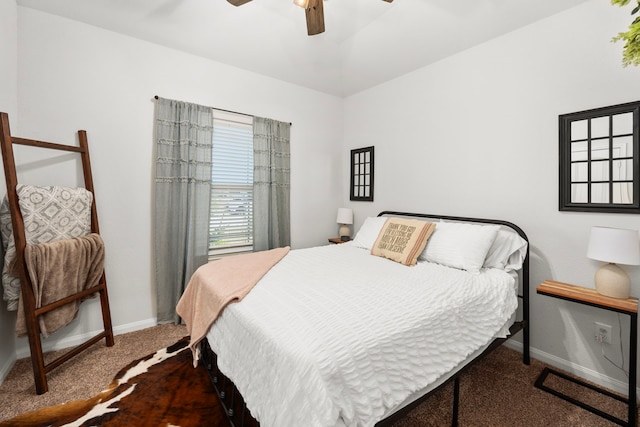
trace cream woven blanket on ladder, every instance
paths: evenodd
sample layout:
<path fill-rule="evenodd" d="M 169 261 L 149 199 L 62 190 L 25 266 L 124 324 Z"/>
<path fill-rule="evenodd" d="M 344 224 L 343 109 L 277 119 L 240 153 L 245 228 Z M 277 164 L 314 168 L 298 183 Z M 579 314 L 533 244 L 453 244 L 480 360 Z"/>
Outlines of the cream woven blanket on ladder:
<path fill-rule="evenodd" d="M 93 201 L 93 194 L 84 188 L 44 187 L 25 185 L 18 185 L 16 189 L 19 199 L 19 204 L 23 219 L 27 244 L 49 243 L 55 241 L 69 239 L 86 235 L 91 232 L 91 208 Z M 17 311 L 21 290 L 20 279 L 11 273 L 11 266 L 15 258 L 15 247 L 8 203 L 6 196 L 0 208 L 0 231 L 4 253 L 4 265 L 2 271 L 3 297 L 9 311 Z"/>

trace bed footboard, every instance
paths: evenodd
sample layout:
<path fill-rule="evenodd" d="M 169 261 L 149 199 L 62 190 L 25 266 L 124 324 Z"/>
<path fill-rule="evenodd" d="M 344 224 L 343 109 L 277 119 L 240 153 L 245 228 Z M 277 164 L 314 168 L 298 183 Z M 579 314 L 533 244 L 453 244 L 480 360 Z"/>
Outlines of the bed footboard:
<path fill-rule="evenodd" d="M 201 341 L 200 345 L 201 353 L 201 362 L 206 368 L 210 379 L 212 383 L 229 421 L 231 427 L 258 427 L 260 424 L 251 415 L 245 404 L 243 397 L 238 391 L 235 385 L 218 369 L 217 360 L 217 356 L 211 349 L 206 339 Z"/>

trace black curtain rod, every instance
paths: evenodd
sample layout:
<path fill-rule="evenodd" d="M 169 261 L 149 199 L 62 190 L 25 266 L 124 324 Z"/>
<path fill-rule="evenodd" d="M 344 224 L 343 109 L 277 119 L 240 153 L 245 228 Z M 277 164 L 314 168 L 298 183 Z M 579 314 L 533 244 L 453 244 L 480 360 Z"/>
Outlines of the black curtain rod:
<path fill-rule="evenodd" d="M 238 112 L 230 110 L 223 109 L 215 107 L 209 107 L 216 110 L 230 113 L 243 115 L 251 117 L 255 117 L 254 115 Z M 160 98 L 158 97 L 160 96 L 156 95 L 154 97 L 156 100 Z M 290 121 L 289 123 L 290 127 L 292 124 Z"/>

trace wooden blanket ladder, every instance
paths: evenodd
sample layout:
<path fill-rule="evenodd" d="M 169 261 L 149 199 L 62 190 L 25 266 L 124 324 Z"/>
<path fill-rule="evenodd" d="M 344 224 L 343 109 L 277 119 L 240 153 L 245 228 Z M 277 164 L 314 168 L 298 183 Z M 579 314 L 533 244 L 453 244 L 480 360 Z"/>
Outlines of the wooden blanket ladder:
<path fill-rule="evenodd" d="M 113 346 L 114 342 L 105 274 L 103 273 L 98 285 L 41 307 L 36 307 L 34 292 L 23 254 L 26 244 L 25 230 L 16 190 L 18 182 L 13 148 L 14 144 L 78 153 L 81 157 L 85 188 L 94 195 L 91 210 L 91 232 L 99 234 L 99 228 L 86 131 L 78 130 L 79 146 L 64 145 L 10 136 L 9 119 L 7 113 L 0 113 L 0 142 L 6 182 L 8 200 L 16 251 L 16 265 L 21 284 L 21 290 L 35 383 L 36 393 L 42 394 L 48 391 L 47 376 L 49 372 L 104 338 L 108 347 Z M 45 364 L 38 321 L 37 317 L 68 303 L 82 299 L 94 293 L 99 293 L 104 328 L 102 332 L 68 351 L 61 356 Z"/>

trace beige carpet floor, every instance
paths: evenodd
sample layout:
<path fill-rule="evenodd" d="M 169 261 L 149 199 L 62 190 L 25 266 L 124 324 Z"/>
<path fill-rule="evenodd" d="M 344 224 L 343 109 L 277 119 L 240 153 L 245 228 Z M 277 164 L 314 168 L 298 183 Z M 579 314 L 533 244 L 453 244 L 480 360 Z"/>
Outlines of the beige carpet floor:
<path fill-rule="evenodd" d="M 539 361 L 532 359 L 529 366 L 523 364 L 520 353 L 502 346 L 473 366 L 462 375 L 460 382 L 460 394 L 459 425 L 463 427 L 510 427 L 514 426 L 531 427 L 567 426 L 586 427 L 608 427 L 618 425 L 569 403 L 535 387 L 535 381 L 546 365 Z M 453 384 L 449 384 L 429 398 L 402 420 L 394 424 L 394 427 L 435 427 L 450 425 L 453 396 Z M 550 375 L 545 382 L 546 385 L 594 406 L 623 420 L 627 419 L 627 406 L 623 403 Z"/>
<path fill-rule="evenodd" d="M 520 354 L 503 346 L 469 369 L 461 378 L 459 425 L 463 427 L 474 426 L 521 426 L 531 427 L 564 426 L 607 427 L 615 424 L 536 388 L 533 384 L 545 365 L 535 360 L 528 366 L 522 364 Z M 9 419 L 21 413 L 72 400 L 89 398 L 106 387 L 120 369 L 130 362 L 176 342 L 180 338 L 186 335 L 185 327 L 168 324 L 116 336 L 114 347 L 106 348 L 102 342 L 49 374 L 49 393 L 38 396 L 35 392 L 29 358 L 18 361 L 0 388 L 0 421 Z M 451 383 L 433 395 L 403 418 L 395 423 L 394 427 L 450 426 L 453 389 Z M 620 418 L 626 419 L 626 405 L 550 376 L 545 384 L 570 394 Z"/>

